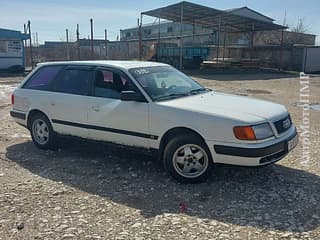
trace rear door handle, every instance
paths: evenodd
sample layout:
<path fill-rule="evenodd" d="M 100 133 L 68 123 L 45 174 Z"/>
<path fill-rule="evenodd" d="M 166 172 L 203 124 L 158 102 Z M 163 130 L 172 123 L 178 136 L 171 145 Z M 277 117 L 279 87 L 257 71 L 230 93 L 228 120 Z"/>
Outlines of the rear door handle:
<path fill-rule="evenodd" d="M 54 102 L 50 102 L 51 107 L 52 106 L 55 106 L 57 104 Z"/>
<path fill-rule="evenodd" d="M 92 108 L 95 112 L 99 112 L 100 111 L 100 107 L 98 106 L 92 106 Z"/>

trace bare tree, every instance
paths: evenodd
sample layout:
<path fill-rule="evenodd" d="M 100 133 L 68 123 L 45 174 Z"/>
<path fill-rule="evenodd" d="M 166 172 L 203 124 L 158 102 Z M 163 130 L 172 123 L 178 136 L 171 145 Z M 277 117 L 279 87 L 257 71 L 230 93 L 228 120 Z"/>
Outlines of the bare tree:
<path fill-rule="evenodd" d="M 292 33 L 293 32 L 300 33 L 304 33 L 308 32 L 308 27 L 305 22 L 305 19 L 303 18 L 298 18 L 298 21 L 296 26 L 291 28 Z"/>

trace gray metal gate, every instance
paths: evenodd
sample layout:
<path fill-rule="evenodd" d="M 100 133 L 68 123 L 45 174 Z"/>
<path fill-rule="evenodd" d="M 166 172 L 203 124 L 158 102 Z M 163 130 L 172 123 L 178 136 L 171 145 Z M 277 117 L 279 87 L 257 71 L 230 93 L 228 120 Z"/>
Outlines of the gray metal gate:
<path fill-rule="evenodd" d="M 308 47 L 304 48 L 303 59 L 302 64 L 302 68 L 303 72 L 308 73 L 320 72 L 320 46 L 317 46 L 313 47 Z"/>

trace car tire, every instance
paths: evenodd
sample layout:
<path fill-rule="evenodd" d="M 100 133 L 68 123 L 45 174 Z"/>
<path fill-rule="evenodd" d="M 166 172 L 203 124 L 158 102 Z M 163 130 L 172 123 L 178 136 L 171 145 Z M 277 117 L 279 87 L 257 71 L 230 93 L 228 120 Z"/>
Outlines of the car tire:
<path fill-rule="evenodd" d="M 56 145 L 55 134 L 52 127 L 50 122 L 47 117 L 44 114 L 38 113 L 33 116 L 32 117 L 30 123 L 30 129 L 31 135 L 33 142 L 38 148 L 43 149 L 54 149 Z"/>
<path fill-rule="evenodd" d="M 171 139 L 165 147 L 163 158 L 164 160 L 164 166 L 166 170 L 170 173 L 173 178 L 182 183 L 195 183 L 202 182 L 206 180 L 213 166 L 212 158 L 209 150 L 207 146 L 202 139 L 197 136 L 193 134 L 184 134 Z"/>

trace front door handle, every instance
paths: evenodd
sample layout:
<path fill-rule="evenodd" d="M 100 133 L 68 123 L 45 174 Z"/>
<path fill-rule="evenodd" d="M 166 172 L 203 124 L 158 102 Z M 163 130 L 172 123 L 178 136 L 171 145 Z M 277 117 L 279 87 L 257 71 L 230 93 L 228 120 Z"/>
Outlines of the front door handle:
<path fill-rule="evenodd" d="M 100 107 L 98 106 L 92 106 L 92 108 L 95 112 L 99 112 L 100 111 Z"/>
<path fill-rule="evenodd" d="M 53 102 L 50 102 L 51 107 L 52 106 L 55 106 L 56 104 L 56 103 L 52 101 Z"/>

